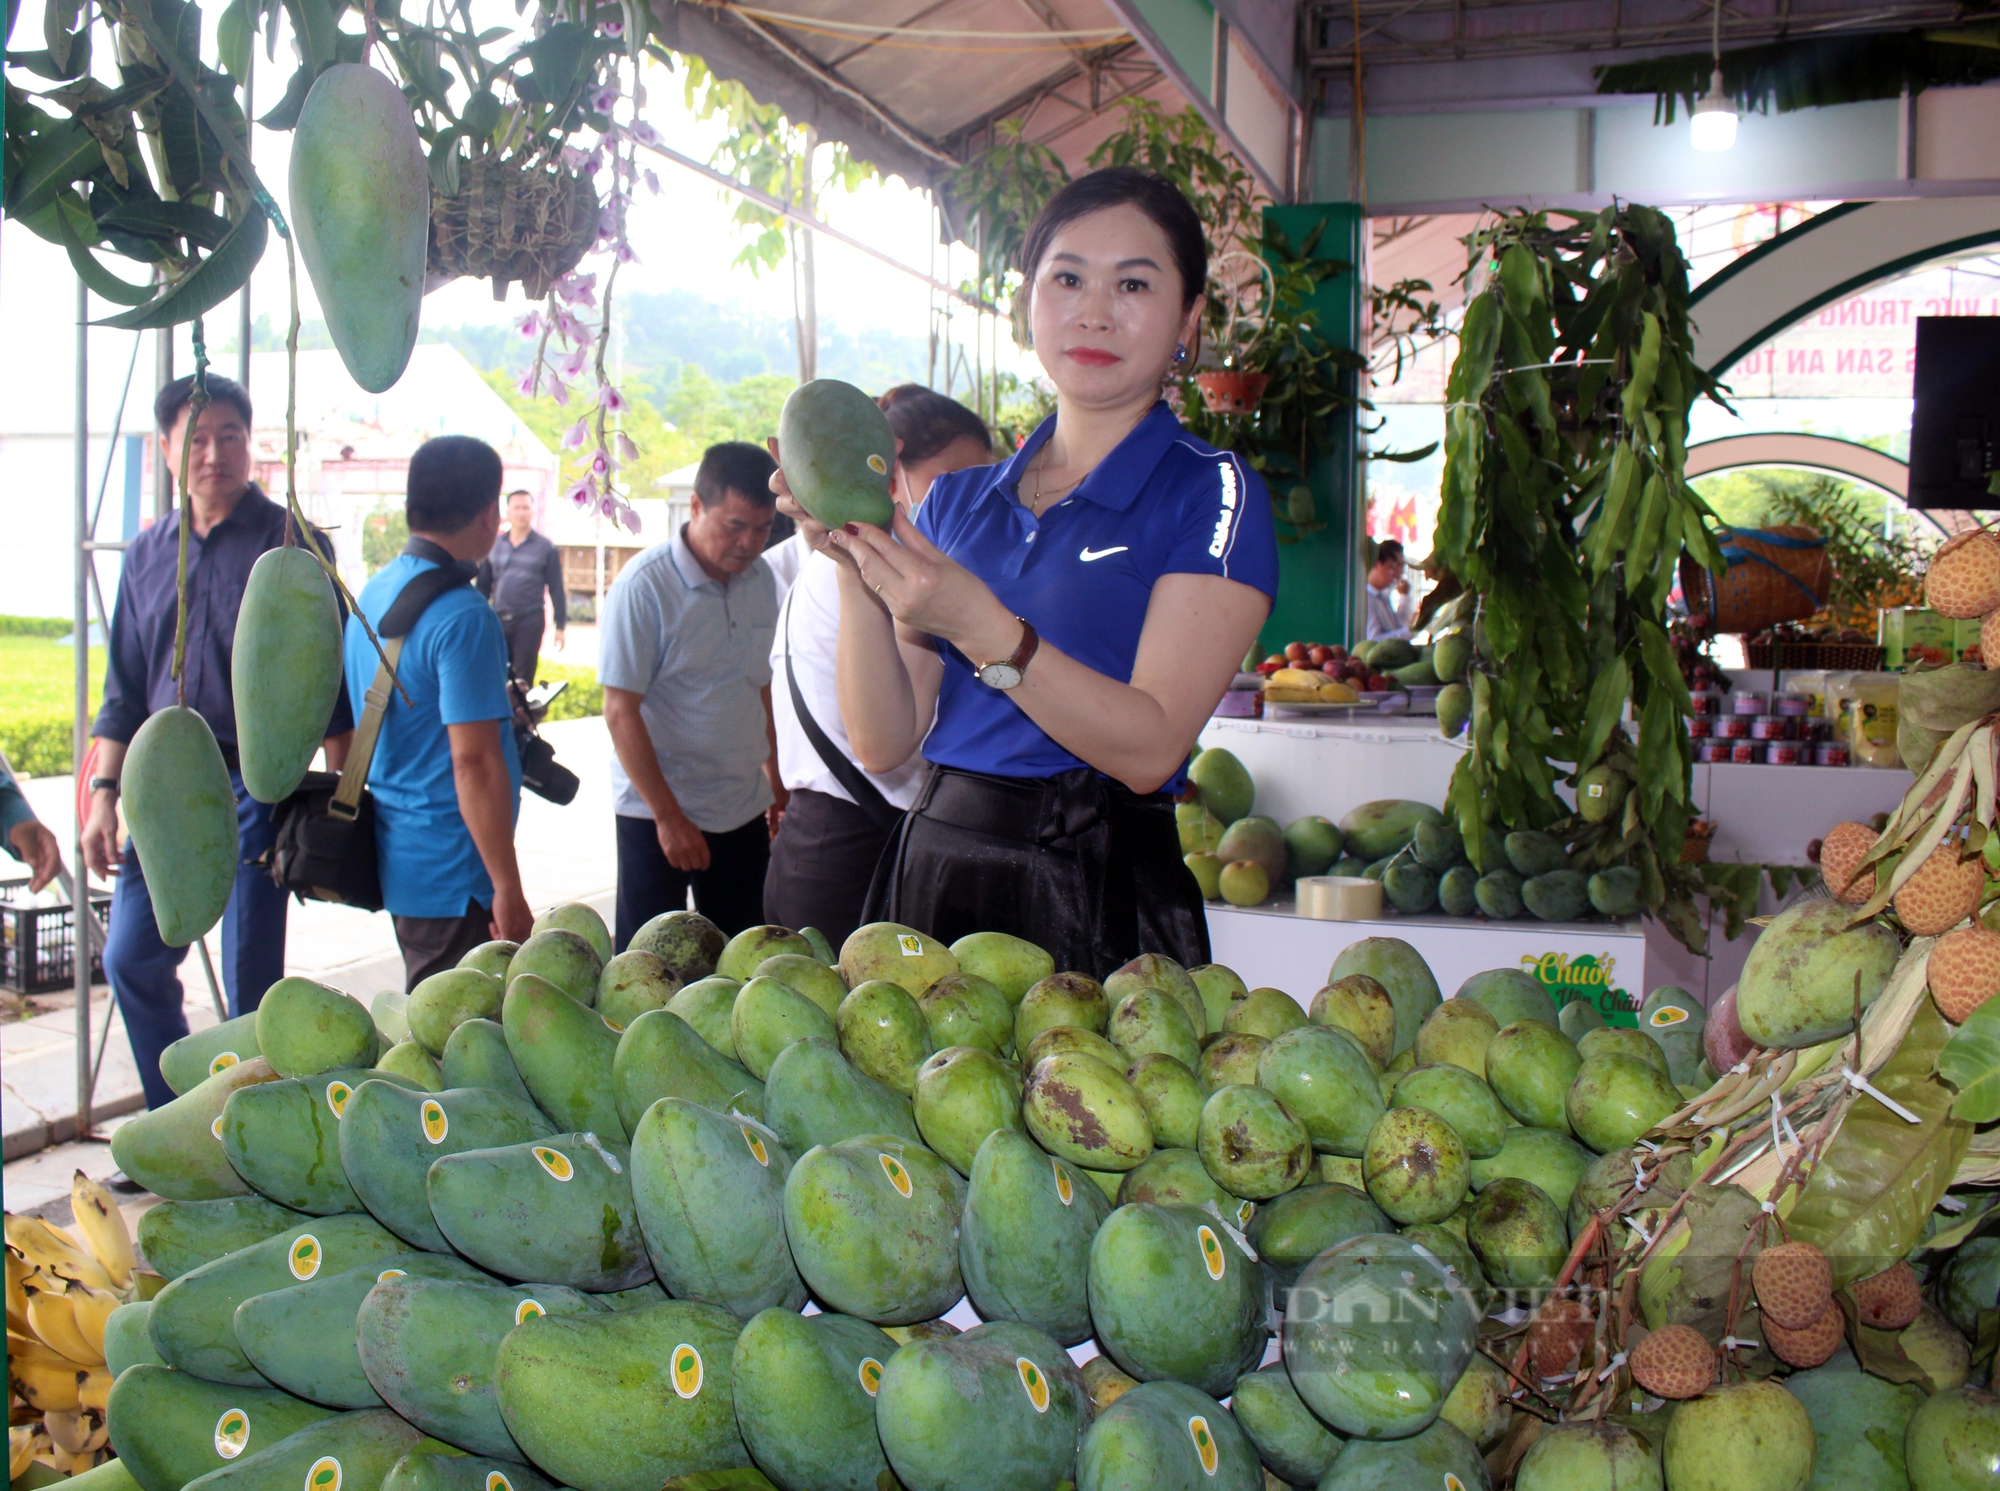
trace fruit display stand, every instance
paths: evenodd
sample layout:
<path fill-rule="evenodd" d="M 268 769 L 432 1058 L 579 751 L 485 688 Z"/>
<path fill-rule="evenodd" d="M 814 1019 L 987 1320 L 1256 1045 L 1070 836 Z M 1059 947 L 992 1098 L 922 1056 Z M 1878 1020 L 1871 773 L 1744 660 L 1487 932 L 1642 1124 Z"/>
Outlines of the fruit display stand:
<path fill-rule="evenodd" d="M 1540 980 L 1559 1003 L 1582 994 L 1608 1016 L 1625 1013 L 1609 1023 L 1628 1024 L 1642 994 L 1662 980 L 1648 975 L 1648 937 L 1640 918 L 1550 923 L 1527 918 L 1509 923 L 1432 914 L 1386 916 L 1378 920 L 1349 921 L 1316 920 L 1299 915 L 1291 899 L 1275 899 L 1258 907 L 1240 908 L 1211 901 L 1207 913 L 1212 959 L 1236 971 L 1250 986 L 1280 988 L 1305 1005 L 1327 980 L 1328 970 L 1345 947 L 1366 938 L 1398 938 L 1415 948 L 1432 970 L 1446 998 L 1476 973 L 1499 968 L 1519 968 Z"/>
<path fill-rule="evenodd" d="M 1369 936 L 1400 936 L 1420 950 L 1447 991 L 1456 986 L 1453 971 L 1536 964 L 1547 954 L 1614 960 L 1617 986 L 1634 993 L 1671 982 L 1707 1001 L 1735 981 L 1756 931 L 1724 943 L 1718 926 L 1710 960 L 1691 956 L 1659 928 L 1643 921 L 1551 923 L 1392 915 L 1375 922 L 1319 922 L 1301 918 L 1290 900 L 1276 899 L 1247 910 L 1211 901 L 1208 916 L 1214 956 L 1256 985 L 1270 985 L 1309 1000 L 1331 958 L 1350 941 Z M 1284 823 L 1311 813 L 1335 819 L 1360 803 L 1389 797 L 1441 804 L 1464 747 L 1440 737 L 1431 720 L 1324 718 L 1280 715 L 1262 719 L 1213 718 L 1200 737 L 1203 747 L 1223 747 L 1239 757 L 1257 784 L 1254 810 Z M 1912 782 L 1906 769 L 1698 763 L 1691 768 L 1691 797 L 1699 815 L 1715 825 L 1708 855 L 1716 861 L 1805 866 L 1807 844 L 1839 821 L 1861 821 L 1895 810 Z"/>

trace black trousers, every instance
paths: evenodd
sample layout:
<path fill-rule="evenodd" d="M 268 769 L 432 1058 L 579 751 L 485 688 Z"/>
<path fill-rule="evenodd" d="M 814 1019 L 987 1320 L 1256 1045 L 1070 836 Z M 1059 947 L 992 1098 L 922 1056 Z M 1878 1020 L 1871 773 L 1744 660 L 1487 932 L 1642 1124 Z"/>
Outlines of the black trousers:
<path fill-rule="evenodd" d="M 1170 798 L 1163 793 L 1142 797 L 1085 767 L 1049 779 L 1000 778 L 932 766 L 923 791 L 878 865 L 863 918 L 903 923 L 948 943 L 976 931 L 1001 931 L 1032 941 L 1053 955 L 1057 969 L 1103 978 L 1140 953 L 1164 954 L 1185 966 L 1205 964 L 1210 956 L 1204 906 L 1197 883 L 1183 862 Z"/>
<path fill-rule="evenodd" d="M 491 939 L 491 910 L 469 899 L 465 914 L 456 918 L 393 917 L 394 931 L 406 964 L 406 994 L 431 975 L 452 968 L 475 947 Z"/>
<path fill-rule="evenodd" d="M 538 607 L 531 611 L 507 612 L 502 615 L 503 632 L 513 672 L 524 688 L 533 685 L 538 663 L 539 648 L 543 637 L 546 620 L 545 608 Z"/>
<path fill-rule="evenodd" d="M 771 847 L 762 814 L 739 827 L 719 834 L 704 831 L 711 862 L 706 870 L 687 872 L 672 867 L 659 844 L 654 820 L 617 815 L 617 880 L 614 935 L 617 948 L 624 949 L 636 931 L 654 916 L 685 909 L 691 886 L 696 909 L 729 937 L 763 921 L 763 885 Z"/>
<path fill-rule="evenodd" d="M 870 879 L 891 834 L 849 800 L 800 788 L 792 793 L 778 834 L 773 841 L 763 888 L 765 921 L 793 928 L 816 927 L 835 950 L 860 925 Z"/>

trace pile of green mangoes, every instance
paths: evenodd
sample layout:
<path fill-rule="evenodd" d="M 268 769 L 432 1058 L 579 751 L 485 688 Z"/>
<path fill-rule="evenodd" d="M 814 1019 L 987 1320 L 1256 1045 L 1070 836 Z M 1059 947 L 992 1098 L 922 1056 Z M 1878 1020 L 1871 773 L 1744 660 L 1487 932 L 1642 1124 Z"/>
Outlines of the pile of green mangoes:
<path fill-rule="evenodd" d="M 1386 908 L 1406 915 L 1433 912 L 1510 921 L 1525 916 L 1561 923 L 1595 915 L 1616 918 L 1638 915 L 1643 887 L 1639 870 L 1621 864 L 1588 875 L 1572 868 L 1562 840 L 1551 834 L 1528 830 L 1501 834 L 1492 830 L 1479 858 L 1491 868 L 1483 875 L 1474 867 L 1459 830 L 1440 810 L 1424 803 L 1392 799 L 1363 803 L 1335 822 L 1310 814 L 1282 827 L 1271 817 L 1250 813 L 1255 783 L 1239 759 L 1222 747 L 1200 750 L 1189 767 L 1190 799 L 1175 806 L 1184 858 L 1206 897 L 1240 905 L 1260 904 L 1279 888 L 1303 876 L 1336 875 L 1380 880 Z"/>
<path fill-rule="evenodd" d="M 596 913 L 572 904 L 544 914 L 525 944 L 494 943 L 375 1008 L 302 978 L 274 985 L 258 1012 L 179 1041 L 161 1063 L 179 1098 L 115 1132 L 113 1158 L 160 1197 L 138 1228 L 146 1262 L 170 1282 L 106 1327 L 111 1443 L 142 1491 L 651 1491 L 716 1487 L 1256 1491 L 1270 1482 L 1335 1491 L 1489 1482 L 1482 1458 L 1515 1416 L 1504 1372 L 1473 1349 L 1481 1316 L 1550 1284 L 1578 1228 L 1632 1175 L 1633 1143 L 1700 1079 L 1702 1012 L 1678 990 L 1656 991 L 1636 1029 L 1614 1029 L 1515 970 L 1478 974 L 1449 1001 L 1406 942 L 1370 938 L 1344 950 L 1309 1008 L 1230 972 L 1143 955 L 1099 983 L 1014 936 L 977 933 L 949 947 L 905 926 L 864 926 L 835 953 L 816 932 L 759 926 L 728 940 L 695 912 L 656 918 L 617 956 Z M 1428 1323 L 1413 1335 L 1376 1308 L 1386 1268 Z M 1665 1207 L 1688 1178 L 1666 1175 L 1652 1198 Z"/>

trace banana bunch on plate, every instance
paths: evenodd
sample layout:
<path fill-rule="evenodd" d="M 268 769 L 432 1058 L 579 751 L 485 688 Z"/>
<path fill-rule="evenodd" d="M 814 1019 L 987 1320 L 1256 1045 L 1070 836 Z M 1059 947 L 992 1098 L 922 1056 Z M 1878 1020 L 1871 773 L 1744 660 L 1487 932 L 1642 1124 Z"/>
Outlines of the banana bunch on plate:
<path fill-rule="evenodd" d="M 4 1220 L 10 1479 L 17 1479 L 35 1461 L 68 1476 L 90 1468 L 109 1455 L 105 1415 L 112 1378 L 105 1365 L 104 1332 L 111 1312 L 136 1297 L 139 1281 L 131 1237 L 113 1196 L 79 1170 L 71 1184 L 76 1235 L 36 1217 L 7 1214 Z"/>
<path fill-rule="evenodd" d="M 1268 676 L 1263 687 L 1265 703 L 1280 704 L 1319 703 L 1355 703 L 1360 697 L 1354 689 L 1318 671 L 1288 667 L 1277 669 Z"/>

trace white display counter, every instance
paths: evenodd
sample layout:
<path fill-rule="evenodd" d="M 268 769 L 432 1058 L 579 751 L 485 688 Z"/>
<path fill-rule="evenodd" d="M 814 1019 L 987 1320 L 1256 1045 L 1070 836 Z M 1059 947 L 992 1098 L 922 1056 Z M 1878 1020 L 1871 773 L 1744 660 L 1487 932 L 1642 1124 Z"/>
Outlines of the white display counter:
<path fill-rule="evenodd" d="M 1507 923 L 1443 915 L 1391 916 L 1369 921 L 1327 921 L 1298 917 L 1290 900 L 1275 900 L 1255 908 L 1238 908 L 1211 901 L 1207 914 L 1213 960 L 1234 970 L 1252 987 L 1276 987 L 1306 1006 L 1325 982 L 1334 959 L 1351 944 L 1370 937 L 1394 937 L 1410 943 L 1427 962 L 1447 998 L 1473 975 L 1494 968 L 1513 968 L 1541 977 L 1554 999 L 1566 1003 L 1569 988 L 1588 995 L 1603 1009 L 1600 991 L 1639 996 L 1647 989 L 1647 938 L 1641 920 L 1547 923 L 1528 918 Z"/>
<path fill-rule="evenodd" d="M 1245 910 L 1211 903 L 1208 916 L 1215 960 L 1234 968 L 1253 984 L 1267 984 L 1309 1001 L 1338 949 L 1364 936 L 1399 936 L 1420 947 L 1447 995 L 1472 971 L 1519 964 L 1520 957 L 1551 951 L 1579 956 L 1609 950 L 1619 987 L 1637 993 L 1674 983 L 1707 1000 L 1720 994 L 1737 976 L 1755 931 L 1725 944 L 1717 915 L 1708 960 L 1690 954 L 1655 924 L 1491 922 L 1482 918 L 1392 917 L 1369 923 L 1316 922 L 1297 917 L 1287 900 Z M 1369 721 L 1277 715 L 1268 719 L 1211 719 L 1199 743 L 1228 749 L 1246 765 L 1257 785 L 1253 810 L 1285 824 L 1302 815 L 1338 818 L 1362 803 L 1391 797 L 1441 805 L 1466 744 L 1445 740 L 1430 717 L 1387 717 Z M 1912 782 L 1904 769 L 1793 767 L 1722 763 L 1693 766 L 1691 787 L 1694 810 L 1716 826 L 1709 857 L 1715 861 L 1807 866 L 1806 846 L 1836 823 L 1894 811 Z"/>

